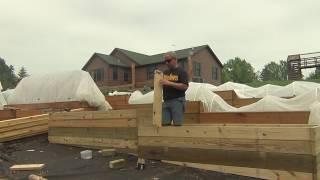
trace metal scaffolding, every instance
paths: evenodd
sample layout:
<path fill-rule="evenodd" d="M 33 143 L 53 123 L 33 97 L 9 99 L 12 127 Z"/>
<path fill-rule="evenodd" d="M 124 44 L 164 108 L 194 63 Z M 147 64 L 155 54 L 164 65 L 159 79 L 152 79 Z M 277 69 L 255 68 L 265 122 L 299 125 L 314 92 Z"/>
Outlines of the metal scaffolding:
<path fill-rule="evenodd" d="M 320 52 L 311 52 L 313 53 L 308 53 L 292 55 L 289 55 L 287 59 L 288 71 L 288 79 L 291 80 L 298 80 L 302 79 L 302 76 L 301 69 L 305 69 L 310 68 L 320 67 Z"/>

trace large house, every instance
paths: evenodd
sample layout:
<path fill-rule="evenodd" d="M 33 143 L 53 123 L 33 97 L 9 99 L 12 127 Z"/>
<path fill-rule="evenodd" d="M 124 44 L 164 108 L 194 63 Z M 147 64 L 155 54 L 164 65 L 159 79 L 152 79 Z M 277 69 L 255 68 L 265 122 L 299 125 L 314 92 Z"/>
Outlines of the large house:
<path fill-rule="evenodd" d="M 104 86 L 108 87 L 117 86 L 124 86 L 131 85 L 135 87 L 153 86 L 153 74 L 155 69 L 163 70 L 167 67 L 164 63 L 164 53 L 153 55 L 147 55 L 118 48 L 116 48 L 108 55 L 95 52 L 82 69 L 90 73 L 92 77 L 98 86 Z M 196 47 L 184 49 L 175 51 L 178 57 L 179 66 L 185 69 L 189 74 L 193 82 L 202 82 L 217 85 L 221 84 L 222 63 L 208 45 L 204 45 Z M 192 68 L 188 66 L 192 64 Z"/>

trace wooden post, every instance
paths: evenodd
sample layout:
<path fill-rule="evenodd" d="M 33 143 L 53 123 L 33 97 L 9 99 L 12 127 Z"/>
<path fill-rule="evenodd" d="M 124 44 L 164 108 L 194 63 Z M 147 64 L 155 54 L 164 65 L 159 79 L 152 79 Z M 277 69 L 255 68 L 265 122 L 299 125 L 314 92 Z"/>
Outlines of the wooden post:
<path fill-rule="evenodd" d="M 160 84 L 160 80 L 163 79 L 163 74 L 161 71 L 157 70 L 155 70 L 154 75 L 154 94 L 153 111 L 153 125 L 157 127 L 161 127 L 162 125 L 162 89 L 162 85 Z"/>
<path fill-rule="evenodd" d="M 188 78 L 189 82 L 192 82 L 193 78 L 193 66 L 191 56 L 190 54 L 188 57 Z"/>
<path fill-rule="evenodd" d="M 135 87 L 135 80 L 136 82 L 135 77 L 135 65 L 133 62 L 131 65 L 131 72 L 132 86 L 133 90 Z"/>

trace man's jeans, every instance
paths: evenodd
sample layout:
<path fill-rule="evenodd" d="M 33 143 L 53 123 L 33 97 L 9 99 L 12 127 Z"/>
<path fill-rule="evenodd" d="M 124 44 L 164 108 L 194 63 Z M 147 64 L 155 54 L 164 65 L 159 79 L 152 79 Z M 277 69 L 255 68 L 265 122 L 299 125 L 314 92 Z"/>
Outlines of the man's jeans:
<path fill-rule="evenodd" d="M 171 125 L 172 120 L 175 126 L 180 126 L 183 124 L 185 107 L 185 101 L 186 103 L 185 97 L 181 97 L 177 98 L 169 100 L 163 102 L 162 113 L 162 125 L 164 126 Z"/>

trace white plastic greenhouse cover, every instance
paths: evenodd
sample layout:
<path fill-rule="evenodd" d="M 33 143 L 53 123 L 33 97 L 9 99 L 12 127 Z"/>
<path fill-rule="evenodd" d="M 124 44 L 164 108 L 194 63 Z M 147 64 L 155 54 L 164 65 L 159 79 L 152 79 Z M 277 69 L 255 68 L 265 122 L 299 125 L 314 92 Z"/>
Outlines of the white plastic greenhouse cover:
<path fill-rule="evenodd" d="M 2 86 L 0 81 L 0 110 L 3 110 L 4 105 L 8 104 L 6 102 L 6 101 L 1 92 L 2 90 Z"/>
<path fill-rule="evenodd" d="M 238 83 L 231 82 L 227 82 L 225 83 L 220 85 L 216 87 L 217 88 L 213 91 L 226 91 L 238 89 L 238 90 L 253 89 L 254 89 L 254 88 L 247 85 Z"/>
<path fill-rule="evenodd" d="M 234 90 L 238 97 L 243 98 L 253 98 L 251 97 L 257 98 L 261 98 L 266 96 L 269 95 L 280 97 L 291 97 L 300 95 L 308 91 L 312 90 L 316 88 L 320 88 L 320 84 L 319 83 L 309 82 L 300 81 L 296 81 L 284 86 L 279 86 L 268 84 L 257 88 L 241 89 L 234 89 Z"/>
<path fill-rule="evenodd" d="M 290 111 L 311 111 L 309 121 L 315 124 L 320 124 L 320 88 L 318 88 L 319 84 L 315 83 L 301 82 L 295 82 L 284 87 L 270 85 L 266 85 L 260 89 L 261 91 L 256 94 L 265 95 L 262 99 L 255 103 L 245 106 L 238 108 L 233 107 L 228 104 L 219 96 L 212 91 L 212 87 L 208 88 L 202 83 L 193 83 L 191 82 L 187 91 L 186 92 L 186 99 L 189 101 L 200 101 L 203 103 L 205 112 L 255 112 Z M 140 104 L 153 103 L 153 91 L 145 95 L 138 91 L 135 91 L 129 99 L 129 104 Z M 286 92 L 287 90 L 287 94 L 283 93 L 282 95 L 296 95 L 296 97 L 288 99 L 275 96 L 271 95 L 267 95 L 271 92 Z"/>
<path fill-rule="evenodd" d="M 72 71 L 29 76 L 21 80 L 13 92 L 8 98 L 7 104 L 21 104 L 44 103 L 56 102 L 79 101 L 86 101 L 90 106 L 99 108 L 99 110 L 107 110 L 112 108 L 106 100 L 105 102 L 105 98 L 91 77 L 88 72 L 78 70 L 76 71 Z"/>
<path fill-rule="evenodd" d="M 9 96 L 12 94 L 13 94 L 14 89 L 9 89 L 1 92 L 0 93 L 4 98 L 7 102 Z"/>

